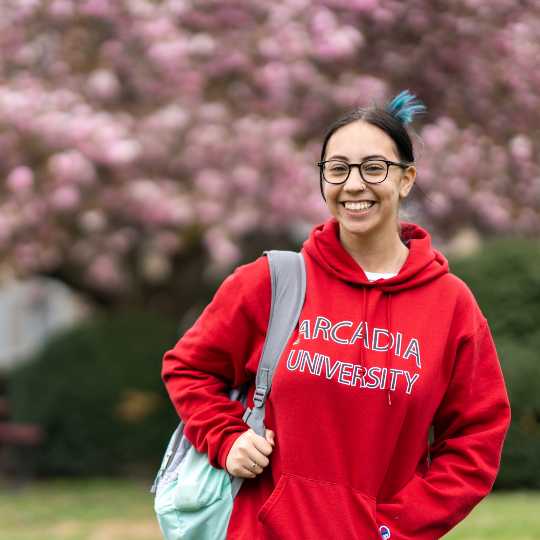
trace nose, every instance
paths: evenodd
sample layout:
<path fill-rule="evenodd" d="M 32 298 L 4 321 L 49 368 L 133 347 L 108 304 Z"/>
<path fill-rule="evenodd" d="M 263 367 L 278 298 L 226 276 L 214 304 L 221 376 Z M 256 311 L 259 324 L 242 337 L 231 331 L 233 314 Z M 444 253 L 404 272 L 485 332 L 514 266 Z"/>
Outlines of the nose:
<path fill-rule="evenodd" d="M 343 189 L 352 191 L 359 190 L 363 191 L 366 187 L 366 184 L 361 176 L 359 166 L 352 166 L 349 176 L 346 182 Z"/>

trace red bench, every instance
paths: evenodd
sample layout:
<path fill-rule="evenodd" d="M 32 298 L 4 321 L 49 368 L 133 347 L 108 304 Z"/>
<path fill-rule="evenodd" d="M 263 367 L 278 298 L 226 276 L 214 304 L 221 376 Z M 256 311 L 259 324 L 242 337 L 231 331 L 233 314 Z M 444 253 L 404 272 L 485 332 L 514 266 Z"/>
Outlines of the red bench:
<path fill-rule="evenodd" d="M 43 437 L 42 429 L 38 426 L 32 424 L 11 422 L 9 419 L 9 405 L 7 399 L 0 397 L 0 445 L 8 444 L 9 445 L 36 445 L 40 443 Z"/>
<path fill-rule="evenodd" d="M 28 446 L 33 446 L 39 444 L 43 437 L 41 427 L 29 424 L 22 424 L 10 422 L 0 422 L 0 445 L 13 445 L 17 446 L 21 445 Z"/>
<path fill-rule="evenodd" d="M 14 422 L 9 419 L 9 405 L 7 399 L 0 397 L 0 472 L 9 473 L 10 465 L 9 452 L 18 448 L 36 447 L 40 444 L 44 437 L 43 429 L 38 426 L 31 424 Z"/>

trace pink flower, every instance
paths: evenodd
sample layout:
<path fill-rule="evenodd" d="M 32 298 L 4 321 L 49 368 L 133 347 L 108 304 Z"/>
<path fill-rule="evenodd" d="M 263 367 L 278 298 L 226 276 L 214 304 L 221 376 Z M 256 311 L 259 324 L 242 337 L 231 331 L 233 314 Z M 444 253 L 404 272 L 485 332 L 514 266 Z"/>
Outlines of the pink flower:
<path fill-rule="evenodd" d="M 6 182 L 9 189 L 14 193 L 25 193 L 29 191 L 33 186 L 34 182 L 34 176 L 33 172 L 29 167 L 25 166 L 18 166 L 10 172 L 7 178 Z"/>
<path fill-rule="evenodd" d="M 87 275 L 87 279 L 93 284 L 101 288 L 111 290 L 117 290 L 121 289 L 126 285 L 125 281 L 125 277 L 119 266 L 119 262 L 112 256 L 108 254 L 99 254 L 96 258 L 90 265 Z"/>
<path fill-rule="evenodd" d="M 199 190 L 203 193 L 210 195 L 219 196 L 227 189 L 227 182 L 222 171 L 214 169 L 201 169 L 194 179 L 194 184 L 198 190 Z"/>
<path fill-rule="evenodd" d="M 427 208 L 431 214 L 438 217 L 442 217 L 446 216 L 451 212 L 452 208 L 447 196 L 440 192 L 430 192 L 428 196 L 426 203 Z"/>
<path fill-rule="evenodd" d="M 187 124 L 189 120 L 189 112 L 178 104 L 171 104 L 159 109 L 149 117 L 146 122 L 149 128 L 150 128 L 161 133 L 164 131 L 173 131 L 183 129 Z"/>
<path fill-rule="evenodd" d="M 107 248 L 109 249 L 117 255 L 123 255 L 127 254 L 137 241 L 139 236 L 134 228 L 128 227 L 123 227 L 123 228 L 115 232 L 108 237 L 106 241 Z"/>
<path fill-rule="evenodd" d="M 455 177 L 448 178 L 445 184 L 448 194 L 456 199 L 463 200 L 467 198 L 471 191 L 470 186 L 466 179 L 460 176 L 453 176 Z"/>
<path fill-rule="evenodd" d="M 87 0 L 80 9 L 82 13 L 92 16 L 97 17 L 104 17 L 108 16 L 112 14 L 112 3 L 107 0 Z"/>
<path fill-rule="evenodd" d="M 379 4 L 378 0 L 327 0 L 326 4 L 330 6 L 343 8 L 354 11 L 361 12 L 370 12 L 376 8 Z"/>
<path fill-rule="evenodd" d="M 239 188 L 243 194 L 253 194 L 260 188 L 260 173 L 255 169 L 247 165 L 239 165 L 232 170 L 231 175 L 231 180 L 235 186 Z"/>
<path fill-rule="evenodd" d="M 226 220 L 225 225 L 227 230 L 238 236 L 246 233 L 256 228 L 259 221 L 259 216 L 257 210 L 251 207 L 246 207 L 234 211 L 230 217 Z"/>
<path fill-rule="evenodd" d="M 42 230 L 47 216 L 47 207 L 46 200 L 39 198 L 34 198 L 25 202 L 21 209 L 21 221 L 27 226 L 39 226 Z"/>
<path fill-rule="evenodd" d="M 172 271 L 172 266 L 169 259 L 162 254 L 154 251 L 148 251 L 142 255 L 139 266 L 141 273 L 148 282 L 153 283 L 160 283 L 166 280 L 170 275 Z"/>
<path fill-rule="evenodd" d="M 216 43 L 213 37 L 206 33 L 197 33 L 191 37 L 188 43 L 188 48 L 191 54 L 194 54 L 204 56 L 208 56 L 215 52 L 216 47 Z"/>
<path fill-rule="evenodd" d="M 36 270 L 39 266 L 39 260 L 38 245 L 27 242 L 16 245 L 14 252 L 16 266 L 23 270 L 28 271 Z"/>
<path fill-rule="evenodd" d="M 211 198 L 213 199 L 203 199 L 195 201 L 195 215 L 198 222 L 207 225 L 214 224 L 223 216 L 225 209 L 222 203 L 218 199 Z"/>
<path fill-rule="evenodd" d="M 168 224 L 179 226 L 185 226 L 191 223 L 195 218 L 195 211 L 188 197 L 182 196 L 177 196 L 172 199 L 169 207 L 168 208 Z"/>
<path fill-rule="evenodd" d="M 54 209 L 66 211 L 73 210 L 79 205 L 80 201 L 80 194 L 78 190 L 73 187 L 69 186 L 64 186 L 56 189 L 52 194 L 51 199 L 51 203 Z"/>
<path fill-rule="evenodd" d="M 442 150 L 448 142 L 452 134 L 451 133 L 448 124 L 440 121 L 436 124 L 432 124 L 425 126 L 422 130 L 421 134 L 426 144 L 430 147 L 429 152 L 437 152 Z"/>
<path fill-rule="evenodd" d="M 48 164 L 48 168 L 51 174 L 58 183 L 73 183 L 81 185 L 90 185 L 96 180 L 96 174 L 94 166 L 86 157 L 76 150 L 69 150 L 64 152 L 53 154 L 49 159 Z"/>
<path fill-rule="evenodd" d="M 513 137 L 509 144 L 510 150 L 515 159 L 522 160 L 528 160 L 532 157 L 533 149 L 531 139 L 525 135 L 521 134 Z"/>
<path fill-rule="evenodd" d="M 155 17 L 143 22 L 139 27 L 141 35 L 145 40 L 145 42 L 151 43 L 155 41 L 159 41 L 163 36 L 172 35 L 176 30 L 172 20 L 165 17 Z"/>
<path fill-rule="evenodd" d="M 82 228 L 89 233 L 95 233 L 103 231 L 107 224 L 107 220 L 102 210 L 96 209 L 86 211 L 82 214 L 79 220 Z"/>
<path fill-rule="evenodd" d="M 155 245 L 157 250 L 169 255 L 171 255 L 179 251 L 182 247 L 183 243 L 181 238 L 178 233 L 176 233 L 169 231 L 163 231 L 158 234 L 155 239 Z"/>
<path fill-rule="evenodd" d="M 240 257 L 240 251 L 237 245 L 232 242 L 222 231 L 216 228 L 211 228 L 205 234 L 204 241 L 211 257 L 215 265 L 220 268 L 225 268 L 229 267 L 237 261 Z"/>
<path fill-rule="evenodd" d="M 540 224 L 540 215 L 536 212 L 530 208 L 524 208 L 519 214 L 516 221 L 517 229 L 525 233 L 533 233 L 539 230 Z"/>
<path fill-rule="evenodd" d="M 137 158 L 138 158 L 142 150 L 140 144 L 134 140 L 125 139 L 123 140 L 113 142 L 106 150 L 106 157 L 108 162 L 114 165 L 123 165 L 131 163 Z"/>
<path fill-rule="evenodd" d="M 48 6 L 49 13 L 54 17 L 60 19 L 64 19 L 70 17 L 74 12 L 74 6 L 72 0 L 55 0 Z"/>
<path fill-rule="evenodd" d="M 103 69 L 98 69 L 91 73 L 88 79 L 88 84 L 87 88 L 92 95 L 99 99 L 107 101 L 112 100 L 117 97 L 120 91 L 120 84 L 115 74 L 109 70 Z"/>
<path fill-rule="evenodd" d="M 175 40 L 161 41 L 157 41 L 150 46 L 148 53 L 149 59 L 151 59 L 163 69 L 167 71 L 171 71 L 183 65 L 188 52 L 188 45 L 184 39 L 173 39 Z"/>

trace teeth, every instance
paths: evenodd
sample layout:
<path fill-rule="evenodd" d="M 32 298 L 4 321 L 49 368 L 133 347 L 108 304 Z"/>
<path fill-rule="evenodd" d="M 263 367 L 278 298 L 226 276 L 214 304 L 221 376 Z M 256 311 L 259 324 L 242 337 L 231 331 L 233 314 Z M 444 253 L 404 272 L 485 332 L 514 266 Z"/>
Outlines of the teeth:
<path fill-rule="evenodd" d="M 364 210 L 369 208 L 375 203 L 372 201 L 363 201 L 361 202 L 345 202 L 344 205 L 346 209 L 353 210 Z"/>

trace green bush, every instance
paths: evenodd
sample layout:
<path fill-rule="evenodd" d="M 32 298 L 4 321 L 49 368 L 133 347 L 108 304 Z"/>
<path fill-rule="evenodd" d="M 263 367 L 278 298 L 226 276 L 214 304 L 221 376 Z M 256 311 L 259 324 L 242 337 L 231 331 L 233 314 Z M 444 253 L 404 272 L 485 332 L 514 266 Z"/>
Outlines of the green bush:
<path fill-rule="evenodd" d="M 164 351 L 172 346 L 178 337 L 175 323 L 149 314 L 139 312 L 102 316 L 85 322 L 50 339 L 39 353 L 27 363 L 9 374 L 9 396 L 15 420 L 36 423 L 43 426 L 47 436 L 43 446 L 37 453 L 36 473 L 46 475 L 72 475 L 149 473 L 157 468 L 168 438 L 177 423 L 177 417 L 160 378 L 161 362 Z"/>
<path fill-rule="evenodd" d="M 501 469 L 495 488 L 515 488 L 519 487 L 540 488 L 540 363 L 539 359 L 540 343 L 540 242 L 529 240 L 508 238 L 487 242 L 479 252 L 473 256 L 451 262 L 451 269 L 470 286 L 488 320 L 493 333 L 508 389 L 512 411 L 512 421 L 504 448 Z"/>

